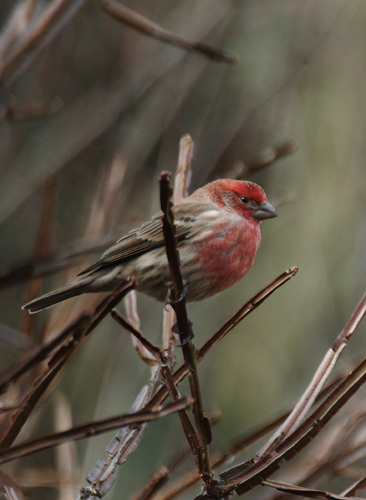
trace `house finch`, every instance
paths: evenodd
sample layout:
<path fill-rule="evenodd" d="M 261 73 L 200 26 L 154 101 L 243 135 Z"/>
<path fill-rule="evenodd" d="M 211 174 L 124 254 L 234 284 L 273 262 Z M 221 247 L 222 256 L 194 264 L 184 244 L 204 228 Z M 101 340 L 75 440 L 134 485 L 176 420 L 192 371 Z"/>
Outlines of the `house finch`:
<path fill-rule="evenodd" d="M 231 180 L 217 180 L 202 187 L 173 207 L 182 275 L 187 284 L 187 301 L 195 301 L 207 298 L 235 284 L 248 272 L 252 265 L 260 242 L 260 221 L 278 216 L 276 211 L 268 201 L 262 188 L 252 182 Z M 80 294 L 114 290 L 132 276 L 136 279 L 136 289 L 161 301 L 165 300 L 170 276 L 162 227 L 162 212 L 153 217 L 150 221 L 127 233 L 102 255 L 101 259 L 80 273 L 80 280 L 27 303 L 22 307 L 33 313 Z"/>

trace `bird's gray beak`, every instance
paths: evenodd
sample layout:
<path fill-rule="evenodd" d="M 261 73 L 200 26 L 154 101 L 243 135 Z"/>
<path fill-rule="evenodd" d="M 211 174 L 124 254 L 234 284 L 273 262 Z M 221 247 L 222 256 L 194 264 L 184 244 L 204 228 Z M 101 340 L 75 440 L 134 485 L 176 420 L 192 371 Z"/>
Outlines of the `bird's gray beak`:
<path fill-rule="evenodd" d="M 260 221 L 263 220 L 273 218 L 278 216 L 277 212 L 274 208 L 269 202 L 265 202 L 260 205 L 255 209 L 254 210 L 253 215 L 255 219 Z"/>

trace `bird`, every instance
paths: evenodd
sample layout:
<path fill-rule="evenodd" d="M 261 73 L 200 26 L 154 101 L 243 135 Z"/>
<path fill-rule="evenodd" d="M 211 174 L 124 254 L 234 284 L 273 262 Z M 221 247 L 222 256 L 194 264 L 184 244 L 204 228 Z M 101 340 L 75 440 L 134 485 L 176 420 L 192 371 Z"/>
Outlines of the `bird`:
<path fill-rule="evenodd" d="M 186 284 L 186 300 L 189 302 L 202 300 L 231 287 L 245 276 L 252 266 L 261 240 L 260 224 L 263 220 L 273 218 L 278 215 L 275 209 L 268 201 L 264 190 L 258 185 L 250 181 L 226 179 L 220 179 L 209 183 L 198 189 L 189 196 L 173 206 L 175 229 L 182 276 Z M 166 253 L 163 231 L 163 213 L 159 212 L 149 221 L 130 231 L 123 236 L 102 255 L 100 259 L 79 274 L 79 279 L 64 287 L 48 293 L 25 304 L 23 308 L 31 313 L 35 313 L 68 299 L 86 293 L 111 291 L 134 279 L 134 289 L 165 303 L 171 278 Z"/>

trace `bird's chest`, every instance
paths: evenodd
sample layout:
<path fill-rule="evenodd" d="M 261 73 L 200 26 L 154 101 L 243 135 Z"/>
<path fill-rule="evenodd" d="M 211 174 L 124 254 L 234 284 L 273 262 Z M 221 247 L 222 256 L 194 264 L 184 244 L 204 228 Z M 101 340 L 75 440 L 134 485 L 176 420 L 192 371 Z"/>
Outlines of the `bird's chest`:
<path fill-rule="evenodd" d="M 249 270 L 253 264 L 254 260 L 260 241 L 260 230 L 258 224 L 233 225 L 227 224 L 223 224 L 217 231 L 212 233 L 211 237 L 206 239 L 206 243 L 203 245 L 200 257 L 200 262 L 207 274 L 207 279 L 211 281 L 215 293 L 230 287 L 242 278 Z"/>

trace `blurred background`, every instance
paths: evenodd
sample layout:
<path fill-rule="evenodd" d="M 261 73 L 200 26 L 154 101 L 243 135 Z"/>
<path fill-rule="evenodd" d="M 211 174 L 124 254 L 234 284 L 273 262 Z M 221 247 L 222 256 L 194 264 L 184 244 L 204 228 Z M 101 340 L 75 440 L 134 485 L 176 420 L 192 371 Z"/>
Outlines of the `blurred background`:
<path fill-rule="evenodd" d="M 214 61 L 196 52 L 183 50 L 143 35 L 111 17 L 97 1 L 4 1 L 0 2 L 0 258 L 2 275 L 45 254 L 77 251 L 118 237 L 159 210 L 158 174 L 163 170 L 175 171 L 180 136 L 188 131 L 195 141 L 190 191 L 215 178 L 230 176 L 240 161 L 247 165 L 263 164 L 272 151 L 286 142 L 299 149 L 263 169 L 251 169 L 249 178 L 263 186 L 270 201 L 284 198 L 291 202 L 278 206 L 279 217 L 262 224 L 262 242 L 254 266 L 241 283 L 218 296 L 187 307 L 194 325 L 197 345 L 202 345 L 241 305 L 284 270 L 296 264 L 300 272 L 236 328 L 199 364 L 207 414 L 222 410 L 222 418 L 214 430 L 213 450 L 220 450 L 235 438 L 269 421 L 294 404 L 361 297 L 365 286 L 366 242 L 365 220 L 366 90 L 366 5 L 363 1 L 318 0 L 256 1 L 124 1 L 126 5 L 175 33 L 237 55 L 237 65 Z M 149 372 L 136 354 L 128 334 L 108 317 L 73 357 L 20 435 L 20 441 L 54 430 L 59 405 L 70 418 L 65 427 L 128 411 L 138 390 L 148 381 Z M 52 273 L 30 291 L 29 280 L 3 280 L 1 290 L 1 369 L 9 366 L 30 343 L 40 342 L 47 334 L 71 320 L 74 313 L 95 304 L 100 299 L 90 296 L 29 318 L 19 308 L 33 294 L 46 292 L 71 280 L 79 270 L 101 254 L 97 252 L 75 261 L 75 266 Z M 185 440 L 177 418 L 172 416 L 151 424 L 138 450 L 121 469 L 108 499 L 126 498 L 140 488 L 146 478 Z M 7 465 L 6 471 L 20 478 L 33 498 L 49 498 L 60 485 L 55 472 L 57 458 L 53 452 L 43 452 Z M 113 433 L 82 441 L 71 447 L 73 469 L 68 484 L 77 492 L 96 461 L 101 457 Z M 158 344 L 162 327 L 162 306 L 150 299 L 138 296 L 142 329 L 147 337 Z M 362 326 L 340 359 L 336 372 L 349 369 L 365 349 Z M 28 43 L 45 11 L 58 3 L 61 7 L 48 33 Z M 73 498 L 72 493 L 63 485 L 57 494 L 62 498 Z M 46 233 L 39 246 L 41 227 Z"/>

